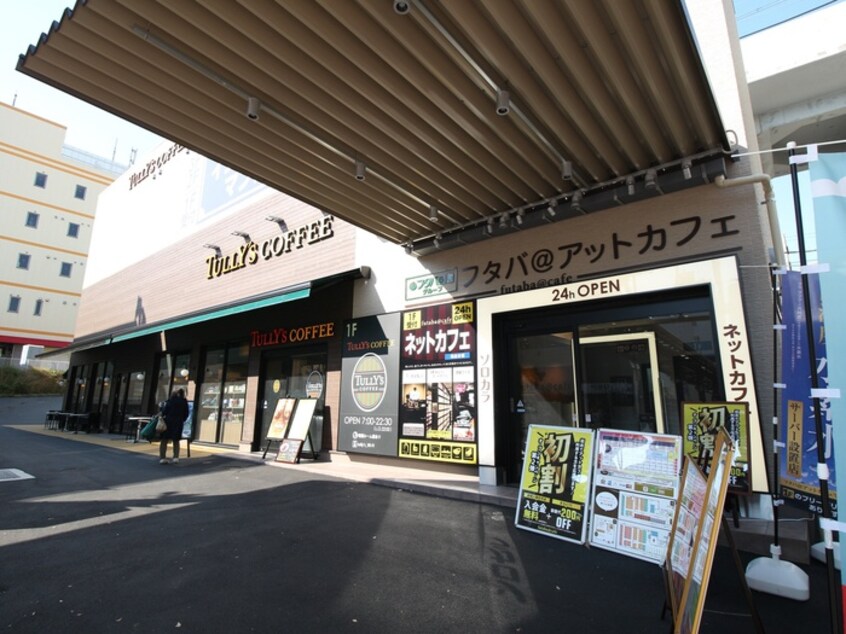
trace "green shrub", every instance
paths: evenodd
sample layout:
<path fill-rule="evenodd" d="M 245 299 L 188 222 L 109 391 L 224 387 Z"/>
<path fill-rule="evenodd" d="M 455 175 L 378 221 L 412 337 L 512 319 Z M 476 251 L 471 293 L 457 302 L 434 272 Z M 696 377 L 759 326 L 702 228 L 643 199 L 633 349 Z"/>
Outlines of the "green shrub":
<path fill-rule="evenodd" d="M 63 387 L 61 381 L 63 375 L 59 372 L 30 368 L 0 367 L 0 396 L 5 396 L 35 394 L 58 394 L 63 392 Z"/>

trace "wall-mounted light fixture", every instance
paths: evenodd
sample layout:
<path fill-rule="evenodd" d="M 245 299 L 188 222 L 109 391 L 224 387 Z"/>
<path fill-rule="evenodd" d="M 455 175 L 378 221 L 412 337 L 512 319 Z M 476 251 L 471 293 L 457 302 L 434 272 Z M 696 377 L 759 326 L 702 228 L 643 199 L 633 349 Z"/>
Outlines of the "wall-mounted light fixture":
<path fill-rule="evenodd" d="M 633 196 L 635 193 L 635 180 L 633 176 L 628 176 L 626 179 L 627 192 L 629 196 Z"/>
<path fill-rule="evenodd" d="M 364 162 L 357 159 L 355 162 L 355 176 L 356 180 L 360 181 L 364 181 L 366 177 L 366 166 Z"/>
<path fill-rule="evenodd" d="M 505 116 L 509 114 L 510 110 L 510 96 L 509 92 L 501 89 L 498 89 L 496 95 L 496 113 L 500 116 Z"/>
<path fill-rule="evenodd" d="M 215 251 L 216 254 L 219 258 L 221 255 L 221 250 L 219 246 L 214 244 L 206 243 L 202 245 L 204 249 L 205 248 L 210 249 Z"/>
<path fill-rule="evenodd" d="M 406 253 L 407 255 L 411 255 L 413 251 L 413 247 L 412 243 L 408 242 L 404 245 L 405 254 Z"/>
<path fill-rule="evenodd" d="M 438 220 L 438 210 L 436 206 L 434 205 L 430 205 L 429 208 L 429 220 L 432 222 L 437 222 Z"/>
<path fill-rule="evenodd" d="M 249 234 L 249 233 L 241 231 L 232 231 L 231 235 L 243 238 L 246 242 L 251 242 L 251 238 Z"/>
<path fill-rule="evenodd" d="M 686 160 L 682 162 L 682 171 L 684 179 L 687 180 L 691 179 L 692 175 L 691 169 L 692 165 L 690 160 Z"/>
<path fill-rule="evenodd" d="M 247 102 L 246 110 L 245 114 L 247 118 L 254 121 L 259 119 L 261 106 L 259 99 L 255 97 L 248 97 Z"/>
<path fill-rule="evenodd" d="M 486 223 L 485 230 L 486 234 L 488 235 L 492 235 L 493 234 L 494 226 L 494 221 L 493 217 L 489 217 Z"/>
<path fill-rule="evenodd" d="M 515 222 L 517 226 L 519 226 L 523 224 L 524 217 L 524 213 L 525 213 L 523 209 L 519 209 L 516 213 L 514 219 Z"/>
<path fill-rule="evenodd" d="M 281 217 L 270 215 L 265 218 L 265 220 L 276 223 L 282 231 L 287 231 L 287 226 L 285 220 Z"/>
<path fill-rule="evenodd" d="M 500 216 L 499 223 L 499 227 L 502 228 L 506 228 L 508 224 L 508 219 L 509 215 L 508 212 L 503 212 Z"/>
<path fill-rule="evenodd" d="M 439 232 L 435 237 L 433 241 L 433 244 L 435 248 L 439 248 L 441 239 L 442 239 L 442 236 Z"/>
<path fill-rule="evenodd" d="M 547 215 L 551 218 L 555 217 L 556 215 L 555 202 L 554 200 L 550 200 L 547 207 L 546 212 Z"/>

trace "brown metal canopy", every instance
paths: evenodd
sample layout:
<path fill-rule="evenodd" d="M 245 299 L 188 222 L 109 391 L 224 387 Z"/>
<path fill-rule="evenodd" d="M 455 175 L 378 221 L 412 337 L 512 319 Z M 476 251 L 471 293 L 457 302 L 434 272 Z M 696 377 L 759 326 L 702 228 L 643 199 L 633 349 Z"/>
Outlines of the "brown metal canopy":
<path fill-rule="evenodd" d="M 501 213 L 562 200 L 577 190 L 580 197 L 656 167 L 659 171 L 722 153 L 728 146 L 681 2 L 672 0 L 216 0 L 79 0 L 19 61 L 17 69 L 396 243 L 408 243 L 478 223 Z"/>

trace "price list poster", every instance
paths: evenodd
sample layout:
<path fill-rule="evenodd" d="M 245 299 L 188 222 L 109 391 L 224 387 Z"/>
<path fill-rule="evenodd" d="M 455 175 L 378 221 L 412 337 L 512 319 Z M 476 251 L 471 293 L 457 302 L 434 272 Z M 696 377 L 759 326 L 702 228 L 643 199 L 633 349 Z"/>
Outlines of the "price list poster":
<path fill-rule="evenodd" d="M 644 560 L 659 563 L 664 560 L 678 497 L 682 449 L 681 440 L 679 436 L 600 429 L 597 434 L 593 490 L 592 521 L 589 540 L 592 545 Z"/>
<path fill-rule="evenodd" d="M 593 430 L 552 426 L 529 425 L 515 519 L 517 527 L 581 544 L 585 542 L 587 522 L 587 501 L 590 490 L 594 435 Z"/>

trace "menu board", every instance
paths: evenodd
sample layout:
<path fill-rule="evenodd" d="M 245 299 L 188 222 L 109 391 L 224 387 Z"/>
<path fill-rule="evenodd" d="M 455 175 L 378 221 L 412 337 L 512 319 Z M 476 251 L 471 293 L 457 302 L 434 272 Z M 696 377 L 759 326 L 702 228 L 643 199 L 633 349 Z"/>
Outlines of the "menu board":
<path fill-rule="evenodd" d="M 594 466 L 592 517 L 589 540 L 592 545 L 637 558 L 659 563 L 664 560 L 674 516 L 679 487 L 679 475 L 682 457 L 681 438 L 677 436 L 606 429 L 598 429 Z"/>
<path fill-rule="evenodd" d="M 288 438 L 302 440 L 306 440 L 317 403 L 317 399 L 298 399 L 291 423 Z"/>
<path fill-rule="evenodd" d="M 684 445 L 684 454 L 691 457 L 708 476 L 709 465 L 714 454 L 716 434 L 722 429 L 726 432 L 736 450 L 736 454 L 729 478 L 729 489 L 732 493 L 747 494 L 751 492 L 748 403 L 739 402 L 684 402 L 682 406 Z"/>
<path fill-rule="evenodd" d="M 284 398 L 278 400 L 274 412 L 266 437 L 269 440 L 281 440 L 285 438 L 290 420 L 296 401 L 294 398 Z"/>
<path fill-rule="evenodd" d="M 298 463 L 303 444 L 302 440 L 288 438 L 281 441 L 279 447 L 276 458 L 276 461 L 290 463 Z"/>
<path fill-rule="evenodd" d="M 587 501 L 590 490 L 590 478 L 592 469 L 594 430 L 552 426 L 530 425 L 528 431 L 515 519 L 517 527 L 565 540 L 584 543 L 587 524 Z"/>
<path fill-rule="evenodd" d="M 691 634 L 698 632 L 705 600 L 724 505 L 733 458 L 733 447 L 725 430 L 721 430 L 715 442 L 715 448 L 709 471 L 702 517 L 693 546 L 693 550 L 675 623 L 675 634 Z"/>

